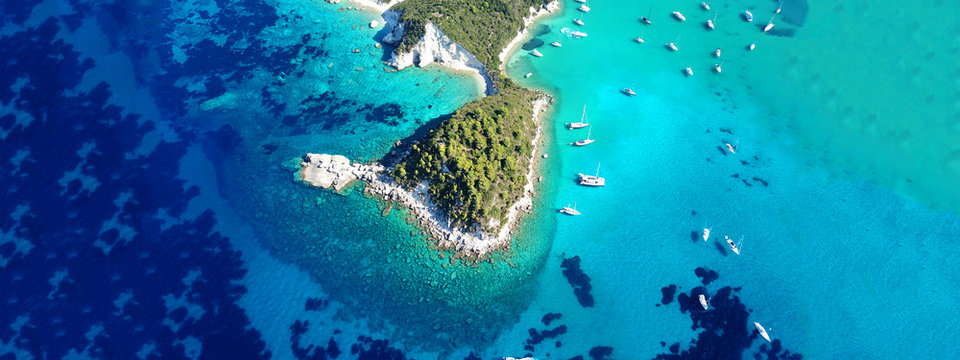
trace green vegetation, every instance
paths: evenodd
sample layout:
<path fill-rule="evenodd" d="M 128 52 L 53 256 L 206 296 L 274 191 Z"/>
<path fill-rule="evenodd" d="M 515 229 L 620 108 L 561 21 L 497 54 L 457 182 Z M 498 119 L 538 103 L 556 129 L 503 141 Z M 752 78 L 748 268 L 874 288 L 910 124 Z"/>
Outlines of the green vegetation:
<path fill-rule="evenodd" d="M 531 102 L 538 96 L 535 92 L 520 88 L 507 80 L 503 80 L 501 92 L 470 103 L 461 108 L 412 148 L 411 153 L 394 168 L 393 177 L 406 187 L 413 187 L 424 179 L 429 182 L 429 192 L 432 198 L 456 225 L 467 226 L 478 224 L 485 230 L 495 230 L 488 227 L 489 219 L 505 220 L 509 207 L 522 196 L 526 170 L 530 162 L 531 144 L 537 126 L 533 123 Z"/>
<path fill-rule="evenodd" d="M 390 9 L 403 12 L 399 20 L 404 24 L 403 40 L 395 51 L 404 52 L 417 43 L 424 34 L 426 23 L 430 22 L 436 25 L 446 35 L 461 45 L 494 72 L 499 68 L 499 53 L 523 27 L 523 17 L 529 14 L 529 7 L 538 7 L 546 3 L 544 0 L 407 0 Z"/>

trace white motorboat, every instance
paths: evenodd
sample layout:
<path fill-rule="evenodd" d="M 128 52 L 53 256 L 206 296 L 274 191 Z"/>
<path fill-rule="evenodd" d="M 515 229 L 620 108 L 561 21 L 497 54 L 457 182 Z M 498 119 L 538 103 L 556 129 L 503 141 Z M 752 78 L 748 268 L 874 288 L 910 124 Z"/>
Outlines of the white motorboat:
<path fill-rule="evenodd" d="M 641 37 L 643 36 L 639 36 L 634 40 L 638 43 L 643 43 L 646 41 Z"/>
<path fill-rule="evenodd" d="M 773 28 L 775 24 L 771 22 L 770 22 L 764 27 L 763 32 L 767 32 Z"/>
<path fill-rule="evenodd" d="M 751 51 L 755 49 L 756 45 L 755 43 L 751 43 L 748 47 L 748 51 L 749 50 Z"/>
<path fill-rule="evenodd" d="M 710 237 L 710 231 L 712 231 L 708 228 L 704 228 L 702 232 L 702 237 L 704 241 L 708 241 L 709 235 Z"/>
<path fill-rule="evenodd" d="M 752 13 L 748 10 L 746 10 L 744 14 L 744 18 L 747 22 L 751 22 L 753 21 L 753 17 Z"/>
<path fill-rule="evenodd" d="M 605 186 L 605 178 L 599 176 L 599 165 L 598 163 L 597 173 L 598 174 L 594 176 L 581 173 L 578 174 L 579 178 L 579 184 L 582 185 L 587 186 L 600 187 Z"/>
<path fill-rule="evenodd" d="M 678 49 L 677 45 L 673 42 L 672 42 L 665 45 L 668 49 L 675 52 L 679 50 Z"/>
<path fill-rule="evenodd" d="M 531 51 L 530 54 L 536 57 L 544 57 L 542 56 L 544 55 L 537 50 L 535 49 Z"/>
<path fill-rule="evenodd" d="M 721 55 L 721 48 L 718 48 L 715 50 L 714 57 L 719 58 Z"/>
<path fill-rule="evenodd" d="M 561 213 L 574 216 L 579 215 L 581 215 L 581 212 L 577 211 L 576 208 L 576 203 L 573 204 L 575 205 L 571 208 L 569 205 L 565 207 L 563 207 L 558 211 Z"/>
<path fill-rule="evenodd" d="M 684 69 L 684 73 L 689 77 L 689 76 L 693 76 L 693 74 L 692 67 L 688 67 Z"/>
<path fill-rule="evenodd" d="M 637 94 L 632 89 L 628 88 L 625 88 L 621 89 L 621 92 L 629 96 L 636 96 Z"/>
<path fill-rule="evenodd" d="M 584 24 L 584 22 L 582 20 L 582 13 L 580 18 L 578 18 L 574 19 L 573 22 L 578 25 L 583 26 Z"/>
<path fill-rule="evenodd" d="M 528 78 L 532 76 L 533 75 L 532 72 L 530 73 L 528 73 L 524 75 L 524 78 Z"/>
<path fill-rule="evenodd" d="M 708 31 L 710 30 L 714 30 L 714 22 L 716 19 L 719 12 L 719 9 L 715 14 L 714 18 L 712 19 L 708 19 L 706 22 L 705 26 L 707 27 Z"/>
<path fill-rule="evenodd" d="M 715 64 L 714 71 L 717 73 L 721 73 L 722 71 L 722 65 L 720 64 Z"/>
<path fill-rule="evenodd" d="M 583 128 L 589 126 L 589 124 L 586 119 L 585 114 L 585 104 L 584 106 L 580 122 L 568 123 L 567 126 L 570 129 L 578 129 Z"/>
<path fill-rule="evenodd" d="M 738 246 L 739 245 L 734 244 L 733 240 L 731 239 L 727 236 L 725 236 L 725 240 L 731 249 L 735 254 L 740 255 L 740 250 Z M 741 239 L 741 244 L 742 242 L 742 237 Z"/>
<path fill-rule="evenodd" d="M 675 11 L 671 14 L 673 14 L 674 18 L 681 22 L 686 21 L 686 19 L 684 15 L 678 11 Z"/>
<path fill-rule="evenodd" d="M 759 333 L 766 341 L 771 342 L 771 340 L 766 330 L 760 323 L 756 322 L 754 322 L 754 324 L 756 328 Z"/>
<path fill-rule="evenodd" d="M 708 310 L 709 308 L 709 304 L 704 294 L 700 294 L 699 297 L 699 301 L 704 310 Z"/>
<path fill-rule="evenodd" d="M 725 146 L 730 153 L 735 154 L 737 150 L 737 146 L 729 144 L 730 143 L 724 143 Z"/>
<path fill-rule="evenodd" d="M 552 46 L 557 47 L 561 47 L 562 45 L 559 41 L 555 41 L 551 43 Z"/>
<path fill-rule="evenodd" d="M 700 7 L 701 5 L 701 8 L 708 11 L 710 8 L 709 3 L 705 2 L 701 2 Z"/>
<path fill-rule="evenodd" d="M 596 140 L 594 139 L 590 139 L 590 135 L 592 130 L 592 126 L 588 129 L 588 133 L 586 138 L 581 140 L 579 140 L 573 143 L 574 146 L 585 146 L 590 144 L 594 142 Z"/>
<path fill-rule="evenodd" d="M 582 12 L 589 12 L 591 10 L 586 4 L 582 4 L 579 8 L 578 6 L 578 10 Z"/>
<path fill-rule="evenodd" d="M 587 0 L 575 0 L 576 2 L 583 3 L 587 3 Z"/>

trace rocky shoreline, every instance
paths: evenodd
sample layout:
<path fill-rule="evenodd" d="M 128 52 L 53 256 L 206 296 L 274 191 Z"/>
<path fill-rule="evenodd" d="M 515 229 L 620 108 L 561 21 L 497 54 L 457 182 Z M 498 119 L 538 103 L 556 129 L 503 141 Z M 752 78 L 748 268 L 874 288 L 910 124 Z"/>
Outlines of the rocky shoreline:
<path fill-rule="evenodd" d="M 492 251 L 509 245 L 514 228 L 523 212 L 529 212 L 532 208 L 538 156 L 543 129 L 541 115 L 549 104 L 545 96 L 533 101 L 533 120 L 536 125 L 536 134 L 533 139 L 523 196 L 509 208 L 505 223 L 501 225 L 496 233 L 492 234 L 477 230 L 470 231 L 453 226 L 437 205 L 431 201 L 425 181 L 411 191 L 404 188 L 388 174 L 394 169 L 378 164 L 368 164 L 352 163 L 345 156 L 324 154 L 305 154 L 300 164 L 301 168 L 294 176 L 296 181 L 300 181 L 310 185 L 339 192 L 355 181 L 363 181 L 367 184 L 365 193 L 375 196 L 384 201 L 396 201 L 409 208 L 421 227 L 436 238 L 439 247 L 453 249 L 463 254 L 482 256 Z"/>

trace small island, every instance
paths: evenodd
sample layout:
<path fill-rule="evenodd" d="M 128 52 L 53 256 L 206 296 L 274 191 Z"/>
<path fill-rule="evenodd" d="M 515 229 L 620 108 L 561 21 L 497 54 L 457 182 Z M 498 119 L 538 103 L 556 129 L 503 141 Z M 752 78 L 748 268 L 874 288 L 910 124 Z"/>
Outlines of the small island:
<path fill-rule="evenodd" d="M 509 246 L 511 233 L 521 214 L 532 207 L 536 162 L 542 130 L 540 115 L 548 104 L 547 95 L 517 86 L 502 73 L 502 63 L 510 49 L 525 35 L 526 28 L 536 17 L 555 11 L 559 4 L 540 0 L 513 0 L 497 2 L 470 1 L 407 0 L 393 5 L 383 15 L 388 28 L 382 43 L 396 46 L 389 63 L 399 70 L 411 65 L 424 66 L 433 62 L 456 69 L 475 72 L 484 79 L 487 95 L 462 107 L 420 139 L 399 144 L 380 164 L 356 164 L 339 155 L 308 154 L 303 157 L 296 179 L 314 186 L 340 191 L 357 180 L 366 182 L 365 192 L 386 201 L 397 201 L 409 208 L 422 228 L 437 238 L 438 246 L 481 257 L 489 251 Z"/>

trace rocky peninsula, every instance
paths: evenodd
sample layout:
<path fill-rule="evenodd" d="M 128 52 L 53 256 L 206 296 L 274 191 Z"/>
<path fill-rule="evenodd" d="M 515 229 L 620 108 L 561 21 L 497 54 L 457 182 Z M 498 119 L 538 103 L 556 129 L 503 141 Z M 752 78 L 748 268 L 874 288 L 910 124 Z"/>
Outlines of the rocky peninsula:
<path fill-rule="evenodd" d="M 559 3 L 540 0 L 510 0 L 492 5 L 486 2 L 471 0 L 450 0 L 439 4 L 425 0 L 391 0 L 385 4 L 372 0 L 355 0 L 360 4 L 383 12 L 385 31 L 379 42 L 395 47 L 387 63 L 399 70 L 411 66 L 424 66 L 434 63 L 454 69 L 475 72 L 485 85 L 487 96 L 466 104 L 422 138 L 391 154 L 390 163 L 358 164 L 340 155 L 306 154 L 294 179 L 314 186 L 341 191 L 355 181 L 366 182 L 365 192 L 386 201 L 396 201 L 410 209 L 421 228 L 437 239 L 438 246 L 470 255 L 482 256 L 491 251 L 509 245 L 512 233 L 522 213 L 531 210 L 537 156 L 542 136 L 542 115 L 548 105 L 547 95 L 517 86 L 507 79 L 501 65 L 510 51 L 526 34 L 526 27 L 538 17 L 557 11 Z"/>

